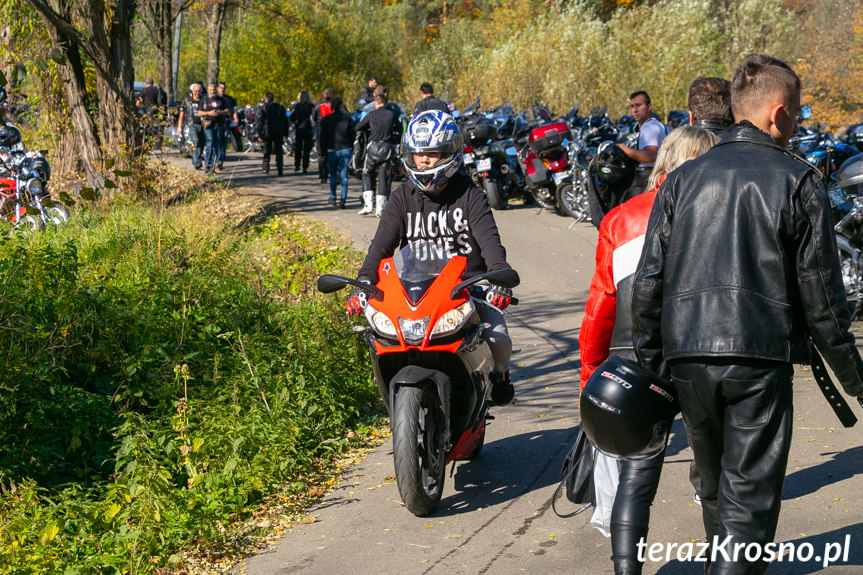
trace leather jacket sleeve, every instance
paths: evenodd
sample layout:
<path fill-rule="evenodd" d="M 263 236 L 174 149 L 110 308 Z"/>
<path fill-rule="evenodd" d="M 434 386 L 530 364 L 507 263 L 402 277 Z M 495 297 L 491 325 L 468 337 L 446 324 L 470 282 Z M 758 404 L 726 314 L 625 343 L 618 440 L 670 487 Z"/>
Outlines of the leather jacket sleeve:
<path fill-rule="evenodd" d="M 637 360 L 644 366 L 665 379 L 670 376 L 664 359 L 661 332 L 661 313 L 664 267 L 664 262 L 670 229 L 671 211 L 671 193 L 672 181 L 669 177 L 660 187 L 650 215 L 644 246 L 637 270 L 632 296 L 633 343 Z"/>
<path fill-rule="evenodd" d="M 607 235 L 602 228 L 599 235 L 596 256 L 595 272 L 591 282 L 584 316 L 579 334 L 579 344 L 581 364 L 580 374 L 581 388 L 583 388 L 589 377 L 601 363 L 608 358 L 616 314 L 617 293 L 613 272 L 613 258 L 614 248 Z"/>
<path fill-rule="evenodd" d="M 849 331 L 851 320 L 838 258 L 824 258 L 823 254 L 838 254 L 829 200 L 824 185 L 819 177 L 811 173 L 801 183 L 799 200 L 805 217 L 797 257 L 798 281 L 802 305 L 813 341 L 828 363 L 846 392 L 852 395 L 863 395 L 863 362 L 855 345 L 854 337 Z"/>

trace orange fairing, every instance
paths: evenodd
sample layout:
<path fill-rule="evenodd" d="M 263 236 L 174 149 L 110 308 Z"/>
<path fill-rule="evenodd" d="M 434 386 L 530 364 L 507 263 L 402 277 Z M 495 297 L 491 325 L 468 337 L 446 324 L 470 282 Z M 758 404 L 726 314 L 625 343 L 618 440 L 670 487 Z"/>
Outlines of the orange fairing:
<path fill-rule="evenodd" d="M 414 308 L 410 303 L 395 269 L 393 258 L 386 258 L 381 261 L 378 271 L 379 280 L 377 286 L 383 293 L 382 301 L 370 300 L 371 305 L 384 314 L 392 321 L 398 334 L 400 346 L 382 346 L 378 341 L 374 342 L 376 352 L 380 354 L 402 352 L 406 349 L 411 348 L 427 351 L 442 351 L 454 353 L 461 344 L 460 340 L 444 345 L 429 345 L 429 337 L 438 319 L 449 311 L 463 304 L 468 300 L 466 292 L 457 295 L 455 299 L 450 299 L 450 292 L 460 281 L 468 260 L 463 256 L 452 257 Z M 406 343 L 399 324 L 398 318 L 417 319 L 430 317 L 421 345 L 415 346 Z"/>

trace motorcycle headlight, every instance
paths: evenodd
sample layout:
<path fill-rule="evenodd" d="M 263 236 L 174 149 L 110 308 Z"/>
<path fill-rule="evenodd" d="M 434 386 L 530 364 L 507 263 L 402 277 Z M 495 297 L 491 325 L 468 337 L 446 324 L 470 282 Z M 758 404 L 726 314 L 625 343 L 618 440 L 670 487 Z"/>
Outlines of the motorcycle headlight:
<path fill-rule="evenodd" d="M 451 310 L 439 318 L 432 330 L 431 338 L 439 337 L 455 331 L 461 328 L 474 311 L 475 307 L 472 301 L 468 300 L 467 302 Z"/>
<path fill-rule="evenodd" d="M 381 335 L 393 338 L 397 338 L 397 333 L 394 325 L 390 319 L 383 313 L 378 310 L 372 305 L 367 303 L 365 313 L 367 320 L 374 330 Z"/>
<path fill-rule="evenodd" d="M 26 188 L 31 194 L 36 195 L 41 195 L 43 189 L 41 181 L 37 178 L 33 178 L 26 183 Z"/>
<path fill-rule="evenodd" d="M 399 318 L 399 325 L 403 335 L 405 342 L 411 345 L 419 345 L 422 341 L 427 330 L 431 317 L 427 316 L 423 318 L 414 320 L 413 319 Z"/>

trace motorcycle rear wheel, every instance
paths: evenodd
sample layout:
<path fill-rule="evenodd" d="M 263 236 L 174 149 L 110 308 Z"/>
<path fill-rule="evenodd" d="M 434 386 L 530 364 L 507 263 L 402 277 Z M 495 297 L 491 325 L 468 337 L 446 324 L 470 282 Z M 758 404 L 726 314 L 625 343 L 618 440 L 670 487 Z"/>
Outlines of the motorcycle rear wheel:
<path fill-rule="evenodd" d="M 395 397 L 392 419 L 393 451 L 397 485 L 405 507 L 414 515 L 423 516 L 435 511 L 441 498 L 445 476 L 445 451 L 439 440 L 444 428 L 436 391 L 432 386 L 418 387 L 402 386 Z"/>
<path fill-rule="evenodd" d="M 506 209 L 507 205 L 506 199 L 502 197 L 498 183 L 489 179 L 484 179 L 483 184 L 483 188 L 491 208 L 497 210 L 501 210 Z"/>
<path fill-rule="evenodd" d="M 479 440 L 475 447 L 467 457 L 467 460 L 472 461 L 478 458 L 484 445 L 484 441 L 486 433 L 486 429 L 484 428 Z"/>
<path fill-rule="evenodd" d="M 573 183 L 565 183 L 558 187 L 556 192 L 557 196 L 557 201 L 563 215 L 574 218 L 577 222 L 590 221 L 590 211 L 587 192 L 584 186 L 580 181 Z"/>
<path fill-rule="evenodd" d="M 539 188 L 537 189 L 532 189 L 530 192 L 536 204 L 545 210 L 556 211 L 555 198 L 554 194 L 552 194 L 545 188 Z"/>
<path fill-rule="evenodd" d="M 848 252 L 841 248 L 839 249 L 840 267 L 845 287 L 851 321 L 855 321 L 859 319 L 861 308 L 859 288 L 863 280 L 855 267 L 853 259 Z"/>

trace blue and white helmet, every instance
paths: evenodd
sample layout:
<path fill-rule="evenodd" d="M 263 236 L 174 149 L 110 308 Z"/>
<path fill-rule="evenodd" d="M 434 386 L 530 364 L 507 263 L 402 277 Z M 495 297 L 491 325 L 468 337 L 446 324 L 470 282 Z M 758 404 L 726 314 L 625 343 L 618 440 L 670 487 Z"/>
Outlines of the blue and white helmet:
<path fill-rule="evenodd" d="M 410 179 L 418 188 L 428 193 L 432 193 L 439 189 L 455 174 L 462 164 L 463 158 L 463 138 L 453 116 L 438 110 L 430 110 L 421 113 L 412 118 L 402 138 L 401 149 L 402 161 Z M 441 158 L 433 167 L 423 170 L 418 169 L 412 155 L 423 152 L 441 152 Z"/>

